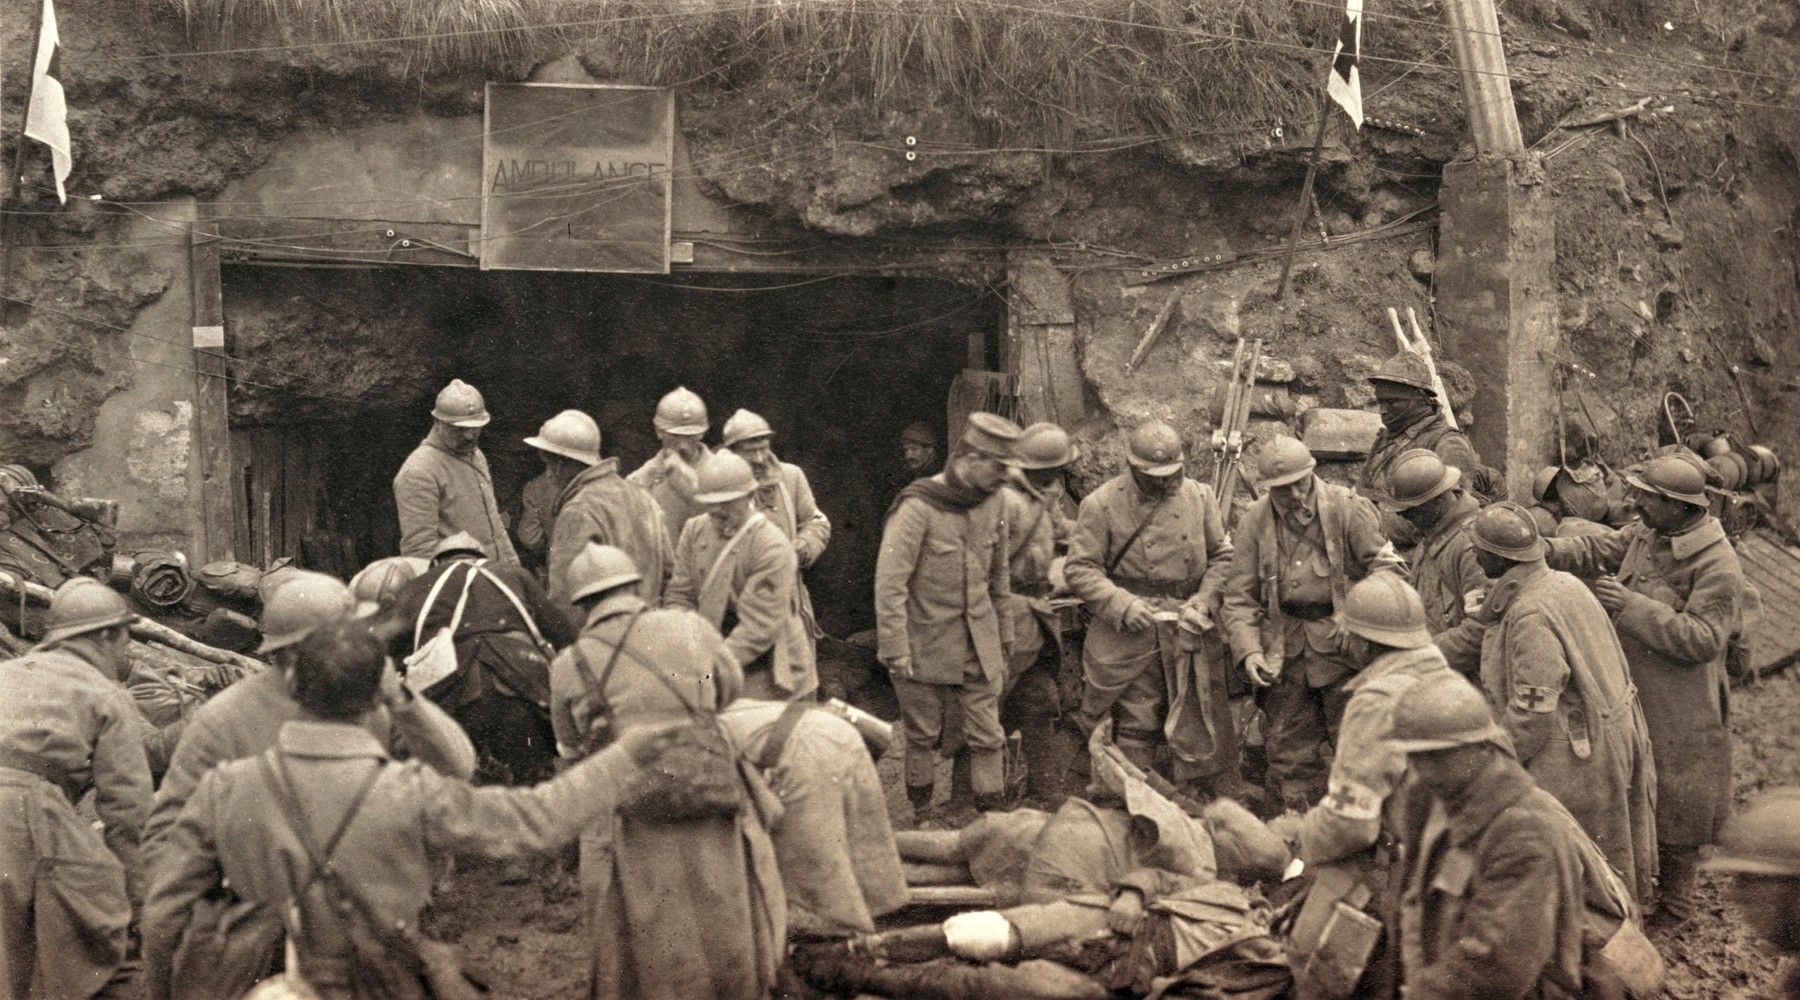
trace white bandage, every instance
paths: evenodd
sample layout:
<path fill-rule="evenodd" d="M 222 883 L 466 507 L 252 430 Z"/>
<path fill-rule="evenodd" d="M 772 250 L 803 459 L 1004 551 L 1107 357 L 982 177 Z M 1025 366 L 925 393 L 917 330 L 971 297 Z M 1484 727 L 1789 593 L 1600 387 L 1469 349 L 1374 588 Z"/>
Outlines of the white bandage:
<path fill-rule="evenodd" d="M 989 910 L 958 914 L 944 921 L 943 929 L 946 942 L 951 951 L 959 957 L 979 961 L 1000 961 L 1015 956 L 1019 945 L 1018 931 L 1000 912 Z"/>

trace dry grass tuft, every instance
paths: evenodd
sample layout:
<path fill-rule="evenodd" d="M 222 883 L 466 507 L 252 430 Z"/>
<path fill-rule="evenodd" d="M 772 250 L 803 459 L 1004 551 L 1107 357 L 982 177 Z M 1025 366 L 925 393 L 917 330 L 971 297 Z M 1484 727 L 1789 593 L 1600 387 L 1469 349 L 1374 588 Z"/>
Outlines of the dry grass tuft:
<path fill-rule="evenodd" d="M 770 74 L 802 82 L 815 92 L 847 95 L 882 113 L 956 101 L 998 141 L 1058 146 L 1124 134 L 1188 138 L 1311 118 L 1341 8 L 1328 0 L 161 0 L 174 6 L 200 44 L 228 47 L 247 39 L 280 38 L 284 43 L 392 39 L 380 51 L 400 51 L 415 72 L 470 68 L 511 70 L 572 51 L 637 83 L 727 88 Z M 1365 48 L 1382 45 L 1393 57 L 1442 61 L 1441 32 L 1403 21 L 1366 28 Z M 1438 16 L 1428 0 L 1403 0 L 1388 11 L 1435 22 Z M 1365 64 L 1365 79 L 1376 83 L 1405 69 Z"/>

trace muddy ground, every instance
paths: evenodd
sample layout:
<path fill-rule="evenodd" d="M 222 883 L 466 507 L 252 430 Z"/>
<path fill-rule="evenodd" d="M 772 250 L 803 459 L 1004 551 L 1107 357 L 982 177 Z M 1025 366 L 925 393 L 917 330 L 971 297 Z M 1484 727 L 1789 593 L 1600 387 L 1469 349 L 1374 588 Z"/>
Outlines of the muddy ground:
<path fill-rule="evenodd" d="M 440 896 L 431 921 L 436 932 L 455 941 L 468 967 L 490 984 L 494 997 L 551 1000 L 580 997 L 586 958 L 578 895 L 548 879 L 502 885 L 497 867 L 476 864 L 459 874 L 452 890 Z M 1703 874 L 1697 915 L 1691 925 L 1677 932 L 1654 932 L 1652 938 L 1669 964 L 1668 996 L 1677 1000 L 1746 1000 L 1769 996 L 1777 970 L 1776 960 L 1735 921 L 1726 902 L 1724 879 Z M 1734 739 L 1735 790 L 1739 803 L 1763 788 L 1800 782 L 1800 676 L 1790 671 L 1734 691 L 1731 726 Z M 908 819 L 904 800 L 896 795 L 889 800 L 897 825 Z M 897 768 L 883 768 L 885 780 L 897 780 Z"/>

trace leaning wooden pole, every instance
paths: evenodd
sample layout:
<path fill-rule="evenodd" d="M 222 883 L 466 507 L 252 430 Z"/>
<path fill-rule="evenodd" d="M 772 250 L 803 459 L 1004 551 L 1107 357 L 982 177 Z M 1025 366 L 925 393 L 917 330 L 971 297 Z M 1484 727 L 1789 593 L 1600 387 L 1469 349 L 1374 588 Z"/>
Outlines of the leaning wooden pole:
<path fill-rule="evenodd" d="M 1322 149 L 1326 131 L 1336 106 L 1327 93 L 1321 100 L 1321 107 L 1313 145 L 1296 212 L 1296 216 L 1284 257 L 1278 285 L 1274 295 L 1276 302 L 1284 298 L 1301 233 L 1308 215 L 1313 190 L 1322 154 Z"/>

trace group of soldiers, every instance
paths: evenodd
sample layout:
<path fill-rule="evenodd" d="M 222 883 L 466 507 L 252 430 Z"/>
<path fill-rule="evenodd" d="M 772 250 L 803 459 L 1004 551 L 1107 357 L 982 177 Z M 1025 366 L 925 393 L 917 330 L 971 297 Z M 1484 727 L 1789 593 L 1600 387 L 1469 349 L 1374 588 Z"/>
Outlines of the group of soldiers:
<path fill-rule="evenodd" d="M 578 839 L 593 997 L 767 995 L 789 939 L 866 934 L 907 895 L 873 760 L 883 733 L 850 709 L 816 710 L 818 630 L 802 576 L 831 538 L 803 471 L 775 456 L 769 422 L 740 409 L 710 449 L 705 402 L 678 388 L 656 407 L 661 452 L 627 477 L 601 455 L 601 428 L 577 409 L 557 414 L 526 442 L 544 455 L 544 474 L 527 486 L 517 539 L 542 554 L 542 578 L 522 566 L 479 445 L 486 401 L 458 379 L 436 397 L 431 431 L 394 478 L 403 553 L 344 581 L 300 572 L 268 598 L 260 625 L 270 669 L 242 679 L 193 714 L 154 792 L 140 722 L 122 687 L 132 613 L 108 587 L 79 579 L 59 589 L 42 644 L 0 667 L 0 930 L 11 997 L 236 995 L 283 965 L 319 996 L 460 996 L 471 987 L 417 927 L 445 855 L 545 853 Z M 1402 353 L 1371 376 L 1385 425 L 1354 488 L 1325 481 L 1304 444 L 1284 435 L 1263 442 L 1245 472 L 1259 495 L 1236 519 L 1188 470 L 1182 435 L 1155 420 L 1127 432 L 1125 471 L 1077 502 L 1065 477 L 1078 452 L 1065 429 L 975 412 L 934 471 L 930 430 L 903 438 L 914 472 L 887 512 L 874 579 L 875 647 L 900 703 L 905 794 L 920 819 L 934 800 L 941 756 L 961 750 L 976 808 L 1006 811 L 1016 770 L 1037 806 L 1086 787 L 1089 745 L 1103 742 L 1179 798 L 1256 803 L 1315 879 L 1289 942 L 1295 977 L 1407 997 L 1592 995 L 1603 978 L 1631 984 L 1638 917 L 1675 925 L 1690 918 L 1701 845 L 1726 843 L 1713 865 L 1739 874 L 1744 902 L 1785 949 L 1800 906 L 1800 816 L 1792 796 L 1763 800 L 1731 825 L 1725 660 L 1742 628 L 1746 581 L 1709 504 L 1703 463 L 1678 452 L 1656 456 L 1627 478 L 1638 517 L 1621 528 L 1549 538 L 1534 511 L 1494 497 L 1498 480 L 1446 419 L 1418 358 Z M 1308 910 L 1364 911 L 1387 942 L 1348 967 Z M 1071 605 L 1086 609 L 1079 703 L 1064 710 L 1057 685 Z M 470 787 L 479 759 L 497 763 L 515 787 Z M 1246 733 L 1260 728 L 1264 772 L 1246 771 Z M 140 936 L 143 973 L 125 958 Z"/>

